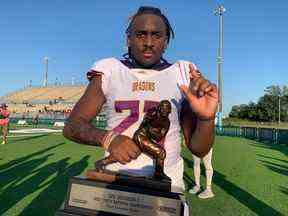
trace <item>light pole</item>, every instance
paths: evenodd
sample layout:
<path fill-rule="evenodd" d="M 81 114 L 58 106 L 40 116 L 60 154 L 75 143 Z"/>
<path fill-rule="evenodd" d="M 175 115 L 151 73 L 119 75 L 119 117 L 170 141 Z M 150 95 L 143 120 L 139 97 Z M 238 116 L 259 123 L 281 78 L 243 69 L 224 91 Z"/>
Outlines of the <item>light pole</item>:
<path fill-rule="evenodd" d="M 216 59 L 217 65 L 217 69 L 218 87 L 219 95 L 218 106 L 217 121 L 217 125 L 218 127 L 222 127 L 222 122 L 223 102 L 223 85 L 222 74 L 223 54 L 223 15 L 226 10 L 223 5 L 219 5 L 214 11 L 215 16 L 219 16 L 219 45 L 217 55 L 217 61 Z"/>
<path fill-rule="evenodd" d="M 278 99 L 278 110 L 279 108 L 278 117 L 278 123 L 280 126 L 281 120 L 281 95 L 279 92 Z"/>
<path fill-rule="evenodd" d="M 75 84 L 75 77 L 73 75 L 72 78 L 71 83 L 73 87 Z"/>
<path fill-rule="evenodd" d="M 45 70 L 45 74 L 43 84 L 44 87 L 46 87 L 48 83 L 48 64 L 49 58 L 45 56 L 44 58 Z"/>

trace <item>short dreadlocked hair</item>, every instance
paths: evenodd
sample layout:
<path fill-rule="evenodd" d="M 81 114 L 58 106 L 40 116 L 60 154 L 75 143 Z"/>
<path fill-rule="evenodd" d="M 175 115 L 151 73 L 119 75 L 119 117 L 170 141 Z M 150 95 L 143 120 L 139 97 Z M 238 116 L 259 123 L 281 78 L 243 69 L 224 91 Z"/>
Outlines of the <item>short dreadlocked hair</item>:
<path fill-rule="evenodd" d="M 162 19 L 166 26 L 166 30 L 167 42 L 168 44 L 170 40 L 170 37 L 174 38 L 175 36 L 175 34 L 167 18 L 164 14 L 162 14 L 161 10 L 158 8 L 153 7 L 149 6 L 141 6 L 136 13 L 131 18 L 128 26 L 126 30 L 126 34 L 129 36 L 130 36 L 132 27 L 132 23 L 133 24 L 136 17 L 145 14 L 152 14 L 158 16 Z"/>

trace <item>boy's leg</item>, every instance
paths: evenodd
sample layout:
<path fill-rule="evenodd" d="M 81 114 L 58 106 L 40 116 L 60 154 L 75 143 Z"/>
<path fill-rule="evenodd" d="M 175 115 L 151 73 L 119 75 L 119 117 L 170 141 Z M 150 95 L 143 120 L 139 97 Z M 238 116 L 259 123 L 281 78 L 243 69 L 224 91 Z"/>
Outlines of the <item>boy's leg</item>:
<path fill-rule="evenodd" d="M 195 184 L 196 184 L 193 188 L 189 190 L 189 193 L 194 194 L 198 193 L 200 190 L 200 168 L 201 158 L 197 157 L 198 156 L 193 155 L 193 160 L 194 164 L 193 168 L 194 174 Z"/>
<path fill-rule="evenodd" d="M 209 198 L 210 198 L 214 196 L 213 192 L 212 191 L 211 185 L 212 185 L 213 170 L 212 163 L 212 154 L 213 150 L 212 147 L 208 154 L 204 157 L 203 158 L 203 162 L 205 167 L 206 181 L 206 188 L 200 195 L 199 193 L 199 198 L 204 198 L 202 199 Z"/>
<path fill-rule="evenodd" d="M 2 144 L 6 144 L 7 142 L 8 129 L 8 125 L 3 125 L 2 127 L 2 131 L 3 139 Z"/>

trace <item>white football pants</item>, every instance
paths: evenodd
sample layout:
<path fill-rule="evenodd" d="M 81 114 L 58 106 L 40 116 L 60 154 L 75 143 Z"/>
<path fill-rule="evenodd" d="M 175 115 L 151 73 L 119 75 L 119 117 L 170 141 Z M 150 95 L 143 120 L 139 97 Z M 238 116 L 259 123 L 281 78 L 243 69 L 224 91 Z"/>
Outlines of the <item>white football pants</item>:
<path fill-rule="evenodd" d="M 212 160 L 212 156 L 213 148 L 211 148 L 207 155 L 205 155 L 202 159 L 204 164 L 206 177 L 206 188 L 207 188 L 211 187 L 213 174 Z M 194 167 L 194 172 L 195 182 L 197 186 L 200 186 L 200 168 L 201 158 L 197 157 L 198 156 L 193 155 Z"/>

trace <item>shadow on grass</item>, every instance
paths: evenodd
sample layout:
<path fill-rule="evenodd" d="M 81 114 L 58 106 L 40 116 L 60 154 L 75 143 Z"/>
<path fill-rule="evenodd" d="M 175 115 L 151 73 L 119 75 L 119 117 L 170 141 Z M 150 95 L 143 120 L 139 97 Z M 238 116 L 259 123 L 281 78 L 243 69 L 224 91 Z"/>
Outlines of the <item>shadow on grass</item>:
<path fill-rule="evenodd" d="M 57 164 L 55 163 L 44 166 L 39 169 L 34 170 L 32 169 L 44 163 L 48 158 L 52 154 L 46 155 L 38 159 L 34 159 L 24 163 L 30 165 L 30 167 L 28 166 L 23 167 L 21 164 L 11 169 L 10 173 L 14 172 L 14 178 L 18 175 L 19 168 L 23 168 L 21 175 L 13 181 L 10 176 L 7 180 L 12 180 L 11 184 L 10 184 L 3 189 L 0 196 L 0 200 L 4 200 L 0 204 L 1 208 L 0 209 L 0 215 L 5 213 L 9 209 L 20 201 L 28 195 L 32 193 L 41 188 L 40 184 L 48 178 L 52 174 L 55 172 L 55 168 L 62 166 L 68 158 L 61 161 Z"/>
<path fill-rule="evenodd" d="M 254 143 L 254 142 L 250 144 L 250 145 L 261 148 L 265 148 L 275 150 L 280 152 L 287 156 L 288 154 L 288 150 L 287 146 L 280 144 L 267 143 L 261 142 L 256 142 Z"/>
<path fill-rule="evenodd" d="M 20 163 L 17 165 L 0 172 L 0 189 L 1 187 L 3 192 L 4 190 L 2 189 L 8 187 L 12 186 L 16 185 L 28 176 L 32 174 L 36 168 L 47 161 L 49 157 L 53 155 L 54 154 L 48 154 L 39 158 L 33 159 Z M 1 199 L 2 195 L 1 193 L 0 197 Z M 9 186 L 8 185 L 11 183 L 11 185 Z M 2 204 L 1 202 L 0 205 Z M 0 212 L 1 214 L 1 209 Z"/>
<path fill-rule="evenodd" d="M 15 141 L 19 142 L 20 141 L 26 141 L 40 138 L 50 135 L 48 134 L 43 134 L 41 135 L 33 135 L 25 137 L 20 138 L 16 137 L 12 137 L 16 140 Z"/>
<path fill-rule="evenodd" d="M 258 160 L 261 161 L 264 166 L 273 171 L 283 175 L 288 176 L 288 166 L 283 165 L 271 162 L 272 161 Z"/>
<path fill-rule="evenodd" d="M 0 166 L 0 170 L 1 170 L 0 172 L 1 176 L 0 174 L 0 179 L 3 179 L 1 178 L 4 174 L 3 173 L 4 170 L 8 168 L 11 169 L 11 166 L 13 166 L 23 162 L 29 159 L 30 158 L 40 155 L 58 147 L 66 143 L 62 142 L 60 143 L 59 143 L 55 145 L 44 149 L 31 154 L 20 158 L 18 158 L 7 163 Z"/>
<path fill-rule="evenodd" d="M 282 186 L 278 187 L 280 188 L 280 191 L 287 195 L 288 195 L 288 187 L 286 188 Z"/>
<path fill-rule="evenodd" d="M 285 176 L 288 176 L 288 160 L 285 160 L 268 156 L 263 155 L 261 154 L 257 154 L 257 156 L 263 158 L 267 160 L 258 159 L 264 166 L 270 170 Z M 279 187 L 281 192 L 287 195 L 288 195 L 288 188 L 287 188 L 280 186 Z M 279 164 L 280 163 L 282 164 Z"/>
<path fill-rule="evenodd" d="M 90 156 L 86 155 L 80 160 L 70 165 L 66 161 L 62 160 L 55 164 L 52 163 L 49 165 L 51 170 L 53 167 L 56 174 L 56 176 L 44 185 L 48 188 L 45 188 L 21 213 L 21 215 L 54 215 L 64 201 L 67 191 L 68 187 L 69 177 L 76 176 L 82 173 L 88 165 L 88 160 Z M 45 187 L 42 184 L 41 187 Z"/>
<path fill-rule="evenodd" d="M 277 161 L 281 162 L 288 163 L 288 160 L 285 160 L 281 159 L 268 156 L 261 154 L 256 154 L 257 156 L 262 157 L 268 159 L 276 160 Z"/>
<path fill-rule="evenodd" d="M 274 209 L 255 197 L 250 193 L 242 189 L 233 183 L 227 180 L 225 176 L 219 172 L 215 170 L 214 169 L 213 182 L 214 184 L 220 187 L 227 193 L 232 196 L 241 203 L 258 215 L 280 215 L 282 214 L 278 211 Z M 184 174 L 184 178 L 187 182 L 189 186 L 190 185 L 194 182 L 193 181 L 189 175 L 185 173 Z M 192 161 L 185 157 L 183 157 L 185 163 L 191 166 L 192 162 Z"/>
<path fill-rule="evenodd" d="M 0 215 L 1 215 L 24 198 L 25 196 L 30 194 L 37 190 L 38 184 L 46 180 L 49 175 L 49 171 L 43 173 L 39 172 L 42 168 L 37 170 L 37 168 L 47 161 L 49 157 L 53 155 L 53 153 L 49 153 L 49 151 L 56 148 L 64 144 L 63 142 L 58 144 L 42 150 L 20 158 L 11 161 L 7 163 L 0 166 L 0 187 L 1 191 L 0 198 Z M 36 156 L 38 158 L 32 158 Z"/>

